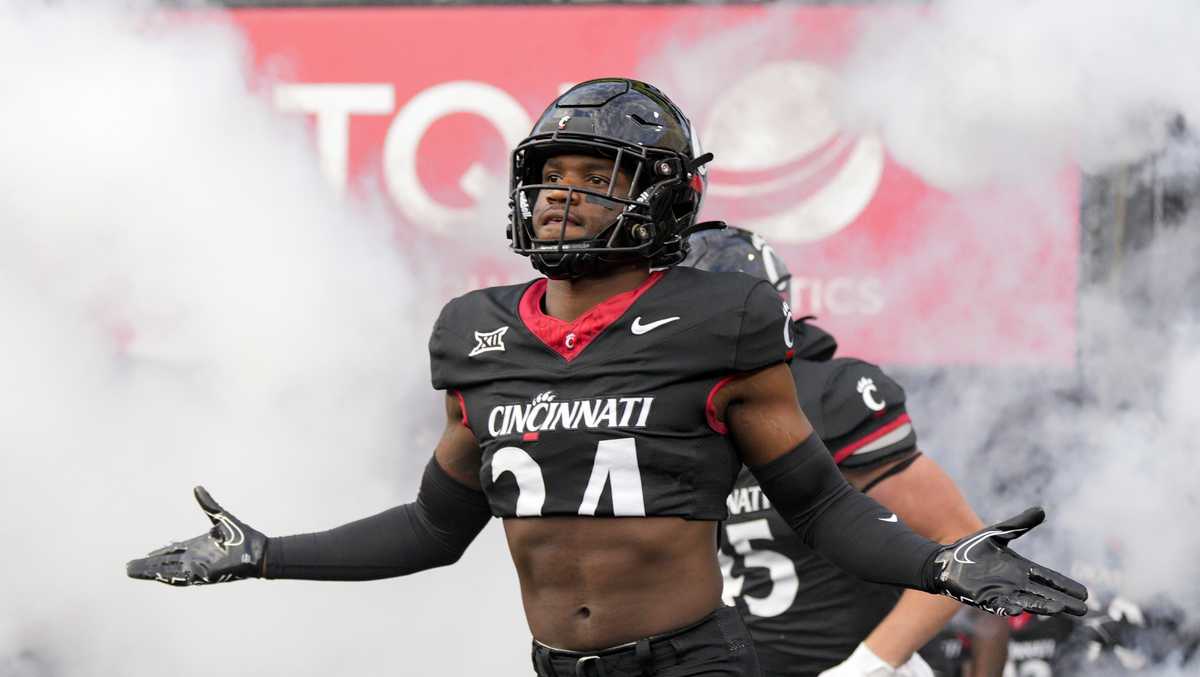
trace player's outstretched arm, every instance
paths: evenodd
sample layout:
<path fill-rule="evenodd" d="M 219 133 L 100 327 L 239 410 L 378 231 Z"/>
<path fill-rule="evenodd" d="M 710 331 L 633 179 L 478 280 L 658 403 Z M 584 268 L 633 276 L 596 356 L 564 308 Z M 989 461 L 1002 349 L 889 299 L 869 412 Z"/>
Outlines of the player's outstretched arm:
<path fill-rule="evenodd" d="M 947 544 L 980 529 L 983 525 L 950 477 L 930 458 L 910 451 L 907 455 L 867 468 L 843 468 L 842 472 L 852 486 L 878 501 L 918 534 L 936 542 Z M 857 664 L 875 661 L 881 666 L 880 673 L 886 675 L 891 667 L 901 667 L 901 674 L 924 675 L 932 673 L 917 651 L 931 640 L 961 607 L 949 598 L 907 589 L 897 603 L 864 640 L 858 651 L 843 663 L 822 673 L 821 677 L 864 674 Z"/>
<path fill-rule="evenodd" d="M 129 577 L 183 586 L 223 582 L 253 577 L 324 580 L 369 580 L 403 575 L 456 562 L 490 518 L 489 507 L 478 485 L 479 451 L 474 437 L 464 425 L 456 397 L 446 396 L 447 427 L 425 471 L 416 501 L 324 532 L 274 538 L 268 538 L 220 508 L 201 487 L 196 490 L 197 500 L 214 525 L 208 533 L 155 551 L 126 565 Z"/>
<path fill-rule="evenodd" d="M 798 406 L 790 370 L 782 362 L 730 382 L 714 400 L 715 415 L 724 420 L 745 463 L 752 471 L 775 508 L 808 544 L 843 569 L 864 579 L 946 595 L 1002 616 L 1027 611 L 1042 614 L 1086 614 L 1086 589 L 1075 581 L 1025 559 L 1008 549 L 1007 543 L 1037 525 L 1045 515 L 1037 508 L 946 546 L 922 538 L 899 521 L 891 522 L 892 512 L 848 485 Z"/>

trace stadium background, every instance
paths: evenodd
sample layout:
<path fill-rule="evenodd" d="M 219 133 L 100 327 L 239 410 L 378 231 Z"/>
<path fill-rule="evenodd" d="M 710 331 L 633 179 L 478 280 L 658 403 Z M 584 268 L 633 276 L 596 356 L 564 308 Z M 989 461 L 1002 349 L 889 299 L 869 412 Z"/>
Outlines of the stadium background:
<path fill-rule="evenodd" d="M 525 673 L 527 635 L 500 530 L 492 525 L 460 565 L 409 580 L 353 586 L 243 585 L 191 595 L 113 580 L 119 560 L 198 525 L 185 490 L 201 478 L 237 514 L 273 533 L 328 526 L 409 496 L 429 448 L 436 406 L 426 387 L 421 347 L 435 306 L 466 288 L 527 277 L 527 264 L 503 251 L 506 150 L 563 84 L 607 73 L 629 74 L 656 82 L 690 112 L 716 162 L 706 215 L 764 231 L 797 277 L 795 311 L 814 315 L 843 340 L 843 352 L 881 361 L 903 378 L 926 450 L 950 469 L 987 518 L 1032 501 L 1046 502 L 1053 521 L 1025 547 L 1077 574 L 1099 570 L 1141 600 L 1170 594 L 1181 605 L 1200 597 L 1193 581 L 1174 591 L 1169 582 L 1198 552 L 1193 534 L 1163 553 L 1160 543 L 1197 514 L 1188 396 L 1199 373 L 1195 347 L 1196 236 L 1189 210 L 1200 165 L 1183 121 L 1193 92 L 1166 87 L 1146 125 L 1162 128 L 1152 142 L 1098 159 L 1085 144 L 1044 155 L 1025 148 L 948 165 L 911 152 L 912 139 L 867 114 L 888 101 L 870 98 L 872 26 L 940 18 L 925 3 L 586 3 L 228 3 L 231 13 L 172 9 L 166 23 L 193 24 L 182 49 L 220 48 L 249 84 L 215 91 L 268 103 L 274 114 L 217 99 L 160 100 L 163 106 L 195 105 L 190 123 L 247 121 L 247 137 L 277 123 L 291 149 L 279 166 L 305 175 L 270 184 L 214 161 L 202 168 L 239 179 L 206 187 L 237 205 L 211 252 L 180 251 L 207 264 L 192 272 L 220 278 L 253 219 L 348 221 L 347 203 L 388 233 L 361 241 L 397 249 L 404 271 L 379 272 L 396 261 L 356 251 L 335 260 L 357 275 L 315 278 L 359 299 L 375 284 L 405 289 L 343 317 L 334 293 L 317 306 L 354 328 L 393 340 L 401 357 L 375 358 L 379 345 L 356 338 L 311 345 L 277 363 L 264 359 L 307 320 L 249 334 L 263 346 L 240 355 L 248 334 L 234 333 L 220 346 L 189 344 L 219 323 L 254 328 L 260 308 L 226 309 L 188 294 L 145 300 L 138 286 L 173 278 L 173 266 L 134 273 L 83 304 L 136 384 L 114 394 L 110 374 L 80 387 L 73 371 L 54 381 L 80 410 L 115 401 L 112 421 L 162 418 L 143 430 L 147 451 L 123 459 L 131 439 L 93 421 L 79 434 L 60 439 L 38 427 L 11 433 L 6 513 L 39 516 L 6 524 L 5 541 L 44 544 L 49 563 L 5 567 L 9 609 L 0 622 L 0 675 L 206 673 L 209 660 L 246 674 Z M 128 174 L 144 180 L 197 156 L 118 144 L 111 152 L 156 157 Z M 253 286 L 278 243 L 252 241 L 254 254 L 227 281 Z M 72 566 L 73 550 L 51 535 L 56 515 L 75 539 L 109 558 Z M 34 223 L 61 222 L 60 213 L 9 197 L 7 208 Z M 68 195 L 93 175 L 47 168 Z M 78 262 L 67 257 L 46 268 L 13 266 L 38 281 Z M 9 124 L 4 156 L 26 158 L 14 138 L 38 134 Z M 167 198 L 158 223 L 205 224 L 211 215 L 176 217 Z M 919 119 L 926 130 L 945 131 L 959 109 Z M 202 322 L 180 324 L 172 312 L 200 301 Z M 101 16 L 95 33 L 129 37 L 123 23 Z M 77 35 L 76 19 L 50 15 L 62 40 Z M 46 376 L 14 368 L 17 394 Z M 299 317 L 312 299 L 297 291 L 282 307 Z M 281 209 L 297 189 L 329 195 Z M 16 238 L 11 261 L 47 242 Z M 59 366 L 63 356 L 40 345 L 29 353 Z M 377 315 L 403 307 L 405 321 L 380 324 Z M 76 304 L 94 278 L 81 275 L 69 301 Z M 1057 113 L 998 107 L 995 117 Z M 291 429 L 315 414 L 335 422 Z M 240 409 L 247 411 L 235 425 L 214 422 Z M 139 477 L 153 477 L 159 486 L 133 489 Z M 293 276 L 313 272 L 298 266 L 273 271 Z M 169 149 L 182 128 L 162 130 Z M 144 518 L 138 503 L 162 510 Z"/>

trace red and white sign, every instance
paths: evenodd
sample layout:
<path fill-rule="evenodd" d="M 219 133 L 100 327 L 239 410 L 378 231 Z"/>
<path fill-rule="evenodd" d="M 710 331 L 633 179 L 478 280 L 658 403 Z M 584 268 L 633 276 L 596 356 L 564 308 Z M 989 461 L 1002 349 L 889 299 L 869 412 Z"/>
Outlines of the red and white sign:
<path fill-rule="evenodd" d="M 853 45 L 857 20 L 869 7 L 480 7 L 239 10 L 233 16 L 247 33 L 260 66 L 279 79 L 273 94 L 280 109 L 311 118 L 324 172 L 337 191 L 353 191 L 366 184 L 386 194 L 403 235 L 439 243 L 472 273 L 462 277 L 473 284 L 506 283 L 534 276 L 526 261 L 505 251 L 508 150 L 528 132 L 536 115 L 567 85 L 594 77 L 624 74 L 653 81 L 689 113 L 707 149 L 716 153 L 703 215 L 759 231 L 786 261 L 794 276 L 792 306 L 797 314 L 812 314 L 840 339 L 843 353 L 892 364 L 1005 364 L 1070 365 L 1074 356 L 1078 242 L 1078 182 L 1072 172 L 1062 172 L 1061 200 L 1052 205 L 994 192 L 951 196 L 932 188 L 890 158 L 880 137 L 841 130 L 828 98 L 839 64 Z"/>

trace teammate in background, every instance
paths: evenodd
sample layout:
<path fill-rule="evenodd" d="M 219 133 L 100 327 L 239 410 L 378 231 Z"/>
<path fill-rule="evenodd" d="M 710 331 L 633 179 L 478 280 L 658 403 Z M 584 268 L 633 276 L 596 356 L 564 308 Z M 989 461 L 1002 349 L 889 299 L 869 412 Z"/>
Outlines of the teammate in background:
<path fill-rule="evenodd" d="M 723 606 L 715 533 L 739 467 L 748 466 L 779 513 L 810 547 L 862 578 L 942 593 L 1000 614 L 1084 612 L 1085 588 L 1010 551 L 1006 544 L 1043 520 L 1036 508 L 948 548 L 921 537 L 845 481 L 799 407 L 787 362 L 794 340 L 789 312 L 769 283 L 749 277 L 672 267 L 684 258 L 705 187 L 703 166 L 713 156 L 699 152 L 687 117 L 657 89 L 636 81 L 613 78 L 582 82 L 553 102 L 513 154 L 509 235 L 513 249 L 547 276 L 522 285 L 483 289 L 452 300 L 441 312 L 430 341 L 433 386 L 445 392 L 445 430 L 426 469 L 416 501 L 329 531 L 270 539 L 221 509 L 202 488 L 195 494 L 214 525 L 210 533 L 168 546 L 126 566 L 130 576 L 178 585 L 214 583 L 249 577 L 360 580 L 399 576 L 455 562 L 492 515 L 501 516 L 520 584 L 538 675 L 758 675 L 760 667 L 738 612 Z"/>
<path fill-rule="evenodd" d="M 935 677 L 970 677 L 995 675 L 1002 667 L 1007 675 L 1006 655 L 1010 660 L 1009 644 L 1010 634 L 1009 621 L 1012 617 L 993 616 L 974 609 L 965 608 L 960 610 L 932 641 L 918 651 L 930 667 Z"/>
<path fill-rule="evenodd" d="M 1115 540 L 1108 543 L 1104 556 L 1094 561 L 1075 561 L 1071 570 L 1089 583 L 1089 588 L 1098 592 L 1088 600 L 1089 613 L 1083 618 L 1043 617 L 1024 614 L 1006 619 L 1012 628 L 1006 677 L 1065 677 L 1095 675 L 1162 673 L 1174 668 L 1181 674 L 1195 674 L 1195 665 L 1190 665 L 1192 672 L 1183 671 L 1194 659 L 1200 643 L 1200 632 L 1193 619 L 1190 626 L 1183 610 L 1175 600 L 1160 598 L 1135 601 L 1120 592 L 1129 585 L 1122 564 L 1122 546 Z"/>
<path fill-rule="evenodd" d="M 725 602 L 741 610 L 754 638 L 765 675 L 844 677 L 931 677 L 933 673 L 917 651 L 929 642 L 960 607 L 954 601 L 913 590 L 868 583 L 838 568 L 808 546 L 791 530 L 763 495 L 753 473 L 743 469 L 728 500 L 730 516 L 720 530 Z M 834 358 L 837 346 L 833 337 L 802 319 L 794 322 L 795 356 L 790 365 L 801 406 L 848 482 L 892 511 L 881 520 L 902 520 L 923 536 L 948 544 L 983 526 L 951 480 L 936 463 L 919 452 L 915 429 L 906 410 L 904 390 L 877 366 L 854 358 Z M 790 273 L 763 238 L 740 228 L 704 231 L 691 236 L 687 265 L 714 272 L 742 272 L 767 280 L 784 299 L 790 298 Z M 1003 656 L 977 668 L 976 677 L 1000 677 L 1004 664 Z"/>

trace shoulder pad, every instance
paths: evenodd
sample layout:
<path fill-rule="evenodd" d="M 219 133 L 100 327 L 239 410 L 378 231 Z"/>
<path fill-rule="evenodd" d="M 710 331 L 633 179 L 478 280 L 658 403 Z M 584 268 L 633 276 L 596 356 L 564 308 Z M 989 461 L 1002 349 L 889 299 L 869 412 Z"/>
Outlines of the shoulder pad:
<path fill-rule="evenodd" d="M 489 288 L 473 291 L 453 299 L 445 305 L 434 325 L 429 341 L 431 380 L 436 390 L 451 390 L 464 388 L 479 379 L 479 369 L 473 369 L 468 359 L 477 354 L 491 350 L 504 350 L 505 334 L 510 330 L 521 295 L 530 283 Z"/>
<path fill-rule="evenodd" d="M 905 392 L 901 386 L 874 364 L 851 358 L 839 358 L 831 362 L 832 372 L 825 382 L 821 396 L 821 417 L 824 425 L 823 438 L 837 462 L 846 467 L 860 467 L 874 464 L 914 448 L 916 444 L 916 434 L 905 408 Z"/>
<path fill-rule="evenodd" d="M 680 323 L 680 329 L 691 329 L 688 340 L 696 364 L 725 374 L 754 371 L 789 359 L 794 340 L 789 317 L 785 315 L 786 306 L 769 282 L 738 272 L 713 272 L 692 268 L 675 266 L 664 281 L 668 286 L 664 287 L 656 302 L 663 304 L 662 313 L 676 312 L 667 308 L 686 308 L 693 312 L 687 323 Z"/>
<path fill-rule="evenodd" d="M 790 308 L 770 283 L 765 280 L 758 280 L 748 291 L 744 302 L 733 367 L 736 372 L 748 372 L 789 360 L 794 356 L 795 338 Z"/>
<path fill-rule="evenodd" d="M 814 361 L 826 361 L 832 359 L 836 352 L 838 346 L 835 338 L 830 334 L 819 327 L 808 322 L 814 316 L 806 316 L 795 320 L 793 324 L 793 331 L 796 337 L 795 342 L 795 358 Z"/>

